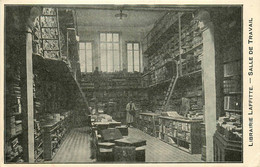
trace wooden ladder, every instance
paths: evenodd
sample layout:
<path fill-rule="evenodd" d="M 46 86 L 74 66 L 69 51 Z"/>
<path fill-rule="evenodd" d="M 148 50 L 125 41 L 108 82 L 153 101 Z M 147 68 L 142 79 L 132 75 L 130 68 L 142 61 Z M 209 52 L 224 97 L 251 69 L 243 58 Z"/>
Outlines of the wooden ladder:
<path fill-rule="evenodd" d="M 172 95 L 174 89 L 176 85 L 177 81 L 179 77 L 179 73 L 177 61 L 174 61 L 176 65 L 176 77 L 174 74 L 172 78 L 166 94 L 163 104 L 163 111 L 166 112 L 167 110 L 168 105 Z"/>

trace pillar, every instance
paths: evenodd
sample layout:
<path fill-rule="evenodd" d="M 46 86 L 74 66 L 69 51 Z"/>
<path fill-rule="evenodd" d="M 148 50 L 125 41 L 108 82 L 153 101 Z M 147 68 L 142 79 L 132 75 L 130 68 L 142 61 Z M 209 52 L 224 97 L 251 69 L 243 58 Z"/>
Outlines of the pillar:
<path fill-rule="evenodd" d="M 216 98 L 217 94 L 216 87 L 216 71 L 215 56 L 214 33 L 214 29 L 213 24 L 210 19 L 210 17 L 209 12 L 201 10 L 198 15 L 197 18 L 200 22 L 200 27 L 202 31 L 203 43 L 203 47 L 202 72 L 203 79 L 204 101 L 205 101 L 204 106 L 205 111 L 204 114 L 205 127 L 206 135 L 206 161 L 208 162 L 212 162 L 214 161 L 213 140 L 213 136 L 216 130 Z"/>

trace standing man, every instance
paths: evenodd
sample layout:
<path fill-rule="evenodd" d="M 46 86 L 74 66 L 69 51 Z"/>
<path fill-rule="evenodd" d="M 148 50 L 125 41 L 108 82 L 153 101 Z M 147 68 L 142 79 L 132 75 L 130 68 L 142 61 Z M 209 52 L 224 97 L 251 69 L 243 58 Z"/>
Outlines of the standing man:
<path fill-rule="evenodd" d="M 136 109 L 135 105 L 132 101 L 131 99 L 130 102 L 127 104 L 126 109 L 127 113 L 126 114 L 126 122 L 128 126 L 128 127 L 130 126 L 131 128 L 134 121 L 134 117 L 136 110 Z"/>

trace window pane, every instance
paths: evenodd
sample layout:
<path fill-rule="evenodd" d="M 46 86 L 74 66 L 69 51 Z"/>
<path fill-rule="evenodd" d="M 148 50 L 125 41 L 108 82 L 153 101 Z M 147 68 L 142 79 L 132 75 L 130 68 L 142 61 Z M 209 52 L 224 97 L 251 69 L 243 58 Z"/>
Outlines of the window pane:
<path fill-rule="evenodd" d="M 108 72 L 113 72 L 113 51 L 108 51 L 107 54 L 108 70 Z"/>
<path fill-rule="evenodd" d="M 79 49 L 81 50 L 85 49 L 85 43 L 81 42 L 79 44 Z"/>
<path fill-rule="evenodd" d="M 128 66 L 128 72 L 133 72 L 133 66 Z"/>
<path fill-rule="evenodd" d="M 143 72 L 143 60 L 142 53 L 139 55 L 140 59 L 140 65 L 141 71 L 139 72 Z"/>
<path fill-rule="evenodd" d="M 127 50 L 132 50 L 132 43 L 128 43 L 127 46 Z"/>
<path fill-rule="evenodd" d="M 128 72 L 133 72 L 133 58 L 132 51 L 129 51 L 127 52 L 128 56 Z"/>
<path fill-rule="evenodd" d="M 101 50 L 106 50 L 106 43 L 101 43 Z"/>
<path fill-rule="evenodd" d="M 139 66 L 134 66 L 134 71 L 135 71 L 139 72 Z"/>
<path fill-rule="evenodd" d="M 87 66 L 91 65 L 92 67 L 92 54 L 91 50 L 88 50 L 86 54 L 88 55 L 86 56 L 87 58 L 86 62 Z"/>
<path fill-rule="evenodd" d="M 88 42 L 87 44 L 86 42 L 86 48 L 87 50 L 91 50 L 92 48 L 92 43 Z"/>
<path fill-rule="evenodd" d="M 107 42 L 112 42 L 112 33 L 108 33 L 107 36 Z"/>
<path fill-rule="evenodd" d="M 128 51 L 127 53 L 128 57 L 128 64 L 133 64 L 133 56 L 132 58 L 133 54 L 132 56 L 132 51 Z"/>
<path fill-rule="evenodd" d="M 100 36 L 100 41 L 105 42 L 106 40 L 106 34 L 105 33 L 101 33 Z"/>
<path fill-rule="evenodd" d="M 106 71 L 106 55 L 104 54 L 102 55 L 101 56 L 101 71 Z"/>
<path fill-rule="evenodd" d="M 80 53 L 79 59 L 80 57 L 80 66 L 81 72 L 85 72 L 85 51 L 84 50 L 80 50 L 79 55 Z"/>
<path fill-rule="evenodd" d="M 112 43 L 107 43 L 107 50 L 112 50 Z"/>
<path fill-rule="evenodd" d="M 118 66 L 114 65 L 114 73 L 116 71 L 120 71 L 120 66 Z"/>
<path fill-rule="evenodd" d="M 138 71 L 139 73 L 139 51 L 134 51 L 134 71 Z"/>
<path fill-rule="evenodd" d="M 139 44 L 138 43 L 134 43 L 134 50 L 139 50 Z"/>
<path fill-rule="evenodd" d="M 112 66 L 108 66 L 108 72 L 113 72 L 113 66 L 111 65 Z"/>
<path fill-rule="evenodd" d="M 113 51 L 112 50 L 108 50 L 107 53 L 107 58 L 114 60 L 113 59 Z"/>
<path fill-rule="evenodd" d="M 135 65 L 139 65 L 139 51 L 134 51 L 134 63 Z"/>
<path fill-rule="evenodd" d="M 106 57 L 106 50 L 101 50 L 101 57 Z"/>
<path fill-rule="evenodd" d="M 119 71 L 119 67 L 120 65 L 119 62 L 120 64 L 119 57 L 119 51 L 114 51 L 114 67 L 115 71 Z"/>
<path fill-rule="evenodd" d="M 90 66 L 89 64 L 87 67 L 87 72 L 92 72 L 92 65 Z"/>
<path fill-rule="evenodd" d="M 114 43 L 114 50 L 119 50 L 119 44 L 118 43 Z"/>
<path fill-rule="evenodd" d="M 113 33 L 113 40 L 114 42 L 118 42 L 119 40 L 119 34 L 115 33 Z"/>

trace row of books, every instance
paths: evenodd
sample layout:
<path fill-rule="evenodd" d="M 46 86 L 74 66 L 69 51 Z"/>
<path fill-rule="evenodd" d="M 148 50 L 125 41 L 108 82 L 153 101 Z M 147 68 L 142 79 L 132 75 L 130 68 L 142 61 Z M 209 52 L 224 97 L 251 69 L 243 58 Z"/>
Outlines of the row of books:
<path fill-rule="evenodd" d="M 237 95 L 239 96 L 225 96 L 224 99 L 224 110 L 241 110 L 242 102 L 241 95 Z"/>
<path fill-rule="evenodd" d="M 21 141 L 20 138 L 16 137 L 17 138 L 14 138 L 8 142 L 6 144 L 6 161 L 9 162 L 24 162 L 22 157 L 23 155 L 23 149 L 21 145 Z"/>
<path fill-rule="evenodd" d="M 242 140 L 242 133 L 243 135 L 242 128 L 242 118 L 241 114 L 233 113 L 226 113 L 226 115 L 222 117 L 220 117 L 218 121 L 217 128 L 218 132 L 224 136 L 229 140 L 240 141 Z"/>

